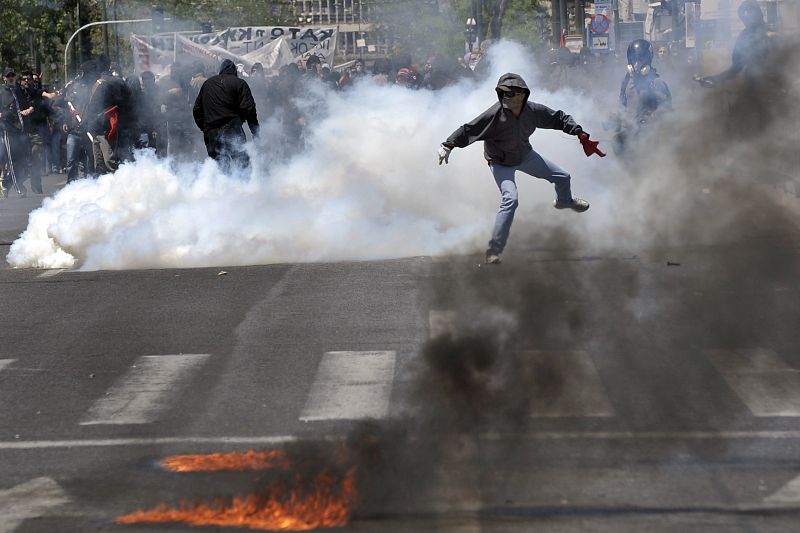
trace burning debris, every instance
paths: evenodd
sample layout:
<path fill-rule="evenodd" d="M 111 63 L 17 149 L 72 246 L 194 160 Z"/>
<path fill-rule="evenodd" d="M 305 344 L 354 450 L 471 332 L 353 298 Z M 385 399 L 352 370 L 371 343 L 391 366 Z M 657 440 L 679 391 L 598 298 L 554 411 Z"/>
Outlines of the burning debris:
<path fill-rule="evenodd" d="M 164 468 L 177 472 L 208 472 L 231 471 L 260 470 L 269 470 L 274 469 L 287 470 L 291 468 L 291 464 L 285 451 L 277 450 L 238 452 L 171 456 L 160 462 Z"/>
<path fill-rule="evenodd" d="M 297 470 L 288 478 L 277 479 L 247 495 L 230 498 L 218 498 L 208 502 L 181 502 L 176 508 L 163 503 L 149 510 L 139 510 L 117 518 L 116 523 L 124 525 L 180 522 L 190 525 L 236 527 L 276 531 L 300 531 L 343 526 L 349 522 L 357 498 L 355 467 L 319 467 L 314 474 Z M 252 450 L 244 453 L 172 456 L 161 462 L 166 468 L 180 472 L 210 472 L 279 469 L 283 470 L 295 468 L 287 454 L 280 450 L 257 452 Z"/>

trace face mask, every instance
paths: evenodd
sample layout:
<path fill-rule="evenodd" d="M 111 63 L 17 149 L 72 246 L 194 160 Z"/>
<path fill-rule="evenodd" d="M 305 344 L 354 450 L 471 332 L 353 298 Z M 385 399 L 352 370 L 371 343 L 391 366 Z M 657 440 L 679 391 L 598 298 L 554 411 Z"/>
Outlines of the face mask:
<path fill-rule="evenodd" d="M 651 69 L 650 65 L 644 65 L 639 68 L 637 73 L 636 66 L 628 64 L 627 67 L 629 73 L 633 75 L 638 74 L 642 76 L 647 76 Z"/>

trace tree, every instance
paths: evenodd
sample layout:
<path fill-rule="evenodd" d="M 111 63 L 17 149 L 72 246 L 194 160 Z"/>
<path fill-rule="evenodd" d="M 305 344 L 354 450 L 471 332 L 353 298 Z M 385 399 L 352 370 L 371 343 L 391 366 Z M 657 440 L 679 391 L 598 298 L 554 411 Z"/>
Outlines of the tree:
<path fill-rule="evenodd" d="M 450 3 L 456 18 L 462 25 L 468 17 L 480 18 L 485 24 L 488 20 L 488 27 L 481 29 L 480 34 L 487 38 L 497 39 L 504 38 L 511 38 L 524 44 L 534 45 L 541 41 L 540 36 L 538 14 L 546 11 L 545 4 L 550 0 L 455 0 Z M 476 9 L 480 11 L 481 17 L 476 17 Z"/>
<path fill-rule="evenodd" d="M 490 19 L 489 26 L 492 38 L 499 39 L 501 36 L 501 31 L 503 22 L 509 2 L 509 0 L 496 0 L 489 6 Z"/>
<path fill-rule="evenodd" d="M 463 53 L 463 45 L 462 28 L 446 13 L 442 13 L 438 8 L 438 2 L 427 0 L 399 0 L 393 1 L 379 0 L 370 4 L 371 21 L 377 32 L 383 34 L 391 45 L 393 55 L 409 54 L 414 60 L 424 60 L 430 53 L 438 53 L 453 57 Z"/>
<path fill-rule="evenodd" d="M 44 72 L 46 80 L 55 80 L 61 62 L 60 55 L 62 54 L 68 28 L 72 23 L 69 13 L 69 1 L 65 0 L 61 2 L 34 0 L 0 0 L 0 27 L 4 28 L 0 34 L 0 58 L 4 66 L 12 66 L 18 69 L 29 68 Z"/>

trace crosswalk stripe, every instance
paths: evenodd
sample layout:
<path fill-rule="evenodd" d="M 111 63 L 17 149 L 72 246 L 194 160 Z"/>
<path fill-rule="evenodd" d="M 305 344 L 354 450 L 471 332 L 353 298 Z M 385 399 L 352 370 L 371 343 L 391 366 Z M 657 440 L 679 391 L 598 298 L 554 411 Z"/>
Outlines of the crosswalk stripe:
<path fill-rule="evenodd" d="M 140 424 L 152 422 L 167 405 L 170 396 L 175 394 L 179 381 L 204 363 L 210 354 L 183 354 L 175 355 L 142 356 L 138 358 L 135 365 L 110 388 L 105 397 L 97 401 L 89 410 L 81 425 L 116 424 Z"/>
<path fill-rule="evenodd" d="M 36 277 L 40 278 L 44 278 L 53 277 L 59 274 L 65 270 L 66 269 L 51 269 L 43 272 Z"/>
<path fill-rule="evenodd" d="M 394 374 L 396 351 L 334 351 L 325 353 L 319 366 L 305 407 L 300 417 L 302 421 L 338 420 L 346 419 L 385 418 L 388 412 Z"/>
<path fill-rule="evenodd" d="M 15 359 L 0 359 L 0 371 L 2 371 L 5 367 L 11 365 L 14 361 L 15 363 Z"/>
<path fill-rule="evenodd" d="M 765 503 L 786 504 L 791 504 L 796 505 L 800 503 L 800 475 L 791 480 L 772 494 L 764 499 Z"/>
<path fill-rule="evenodd" d="M 38 477 L 6 490 L 0 490 L 0 516 L 4 517 L 0 523 L 0 533 L 13 533 L 21 523 L 28 519 L 40 517 L 46 514 L 49 508 L 61 506 L 70 501 L 62 487 L 53 479 L 46 477 Z"/>
<path fill-rule="evenodd" d="M 614 417 L 614 411 L 593 361 L 586 351 L 525 351 L 523 359 L 529 363 L 528 371 L 533 372 L 532 378 L 535 384 L 530 412 L 532 417 Z"/>
<path fill-rule="evenodd" d="M 766 349 L 750 349 L 732 350 L 711 349 L 703 351 L 736 394 L 745 404 L 755 417 L 800 417 L 800 371 L 792 368 L 773 351 Z"/>

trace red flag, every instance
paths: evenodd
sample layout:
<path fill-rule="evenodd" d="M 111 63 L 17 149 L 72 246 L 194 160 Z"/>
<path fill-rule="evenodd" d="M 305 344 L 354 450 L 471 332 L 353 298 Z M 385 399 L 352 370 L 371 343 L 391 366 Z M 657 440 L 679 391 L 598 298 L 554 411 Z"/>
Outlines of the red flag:
<path fill-rule="evenodd" d="M 566 29 L 562 29 L 562 31 L 560 39 L 560 47 L 562 47 L 562 48 L 566 46 L 566 41 L 567 31 Z"/>
<path fill-rule="evenodd" d="M 104 111 L 103 114 L 109 118 L 110 129 L 106 134 L 106 138 L 111 142 L 115 142 L 118 133 L 117 128 L 119 117 L 119 107 L 116 105 Z"/>

